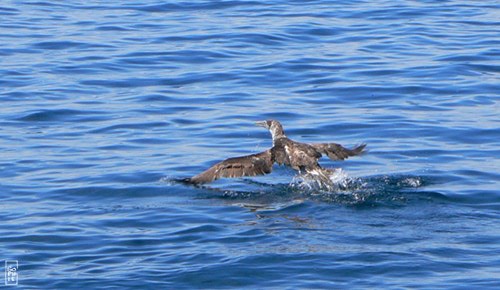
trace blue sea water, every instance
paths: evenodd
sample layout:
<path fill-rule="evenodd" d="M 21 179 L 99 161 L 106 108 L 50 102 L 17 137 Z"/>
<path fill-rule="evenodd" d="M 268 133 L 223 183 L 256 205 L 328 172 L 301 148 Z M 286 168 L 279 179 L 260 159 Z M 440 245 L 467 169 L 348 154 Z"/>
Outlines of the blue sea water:
<path fill-rule="evenodd" d="M 500 289 L 500 5 L 498 1 L 367 1 L 146 1 L 11 1 L 2 1 L 0 17 L 0 260 L 18 260 L 19 289 L 213 289 L 217 288 L 276 289 L 402 289 Z M 266 177 L 221 180 L 207 186 L 193 187 L 175 180 L 197 174 L 223 158 L 260 152 L 271 145 L 270 134 L 252 123 L 269 118 L 281 120 L 289 137 L 304 142 L 336 142 L 349 146 L 366 142 L 370 153 L 340 163 L 324 159 L 322 166 L 342 169 L 342 186 L 332 192 L 304 190 L 291 184 L 295 172 L 278 166 Z"/>

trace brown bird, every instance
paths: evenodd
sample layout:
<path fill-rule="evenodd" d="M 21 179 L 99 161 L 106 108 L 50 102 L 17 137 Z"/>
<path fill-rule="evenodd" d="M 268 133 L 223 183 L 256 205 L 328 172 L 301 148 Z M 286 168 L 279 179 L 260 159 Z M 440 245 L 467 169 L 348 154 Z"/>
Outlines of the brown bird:
<path fill-rule="evenodd" d="M 318 143 L 312 144 L 297 142 L 286 137 L 282 125 L 277 120 L 257 121 L 256 125 L 266 128 L 271 132 L 272 137 L 273 147 L 265 151 L 255 154 L 239 157 L 229 158 L 214 165 L 205 171 L 197 175 L 187 179 L 185 181 L 197 184 L 208 183 L 220 178 L 233 178 L 237 177 L 263 175 L 271 173 L 272 169 L 274 163 L 289 166 L 301 173 L 306 173 L 321 169 L 318 160 L 324 154 L 333 160 L 343 160 L 351 156 L 361 155 L 364 151 L 366 144 L 362 144 L 352 149 L 348 149 L 336 143 Z"/>

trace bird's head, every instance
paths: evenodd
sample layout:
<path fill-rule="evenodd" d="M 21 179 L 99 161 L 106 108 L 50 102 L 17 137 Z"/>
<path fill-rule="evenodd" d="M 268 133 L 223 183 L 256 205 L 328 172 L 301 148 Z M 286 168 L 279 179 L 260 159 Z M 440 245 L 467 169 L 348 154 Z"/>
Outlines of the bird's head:
<path fill-rule="evenodd" d="M 274 140 L 278 139 L 276 138 L 286 137 L 282 126 L 279 121 L 273 120 L 268 120 L 264 121 L 260 121 L 256 122 L 256 125 L 267 129 L 271 132 L 273 139 Z"/>

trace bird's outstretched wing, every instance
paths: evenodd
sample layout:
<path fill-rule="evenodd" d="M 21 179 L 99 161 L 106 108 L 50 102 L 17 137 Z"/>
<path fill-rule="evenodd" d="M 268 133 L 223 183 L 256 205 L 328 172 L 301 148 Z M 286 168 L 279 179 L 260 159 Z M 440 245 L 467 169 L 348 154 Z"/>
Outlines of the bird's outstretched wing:
<path fill-rule="evenodd" d="M 260 153 L 239 157 L 229 158 L 216 164 L 203 172 L 186 180 L 192 183 L 208 183 L 223 177 L 230 178 L 246 176 L 253 176 L 271 173 L 274 160 L 273 161 L 271 150 L 267 150 Z"/>
<path fill-rule="evenodd" d="M 351 149 L 347 149 L 339 144 L 333 143 L 319 143 L 315 144 L 309 144 L 312 146 L 319 152 L 322 154 L 326 154 L 330 159 L 335 160 L 342 160 L 346 159 L 351 156 L 361 155 L 365 152 L 364 148 L 366 147 L 366 144 L 362 144 L 355 147 Z"/>

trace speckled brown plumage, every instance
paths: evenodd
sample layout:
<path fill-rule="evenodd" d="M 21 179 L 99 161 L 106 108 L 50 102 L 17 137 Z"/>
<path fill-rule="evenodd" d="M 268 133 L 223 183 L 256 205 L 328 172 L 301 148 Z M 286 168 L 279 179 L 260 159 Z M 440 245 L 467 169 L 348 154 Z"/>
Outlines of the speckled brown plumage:
<path fill-rule="evenodd" d="M 348 149 L 336 143 L 320 143 L 312 144 L 297 142 L 286 137 L 282 126 L 277 120 L 268 120 L 266 121 L 257 122 L 257 125 L 267 128 L 271 132 L 273 143 L 273 147 L 260 153 L 239 157 L 229 158 L 214 165 L 205 171 L 186 180 L 192 183 L 208 183 L 220 178 L 230 178 L 248 176 L 254 176 L 267 174 L 272 172 L 273 163 L 289 166 L 298 171 L 305 172 L 321 168 L 317 160 L 324 154 L 333 160 L 341 160 L 364 153 L 365 144 L 360 145 L 352 149 Z"/>

